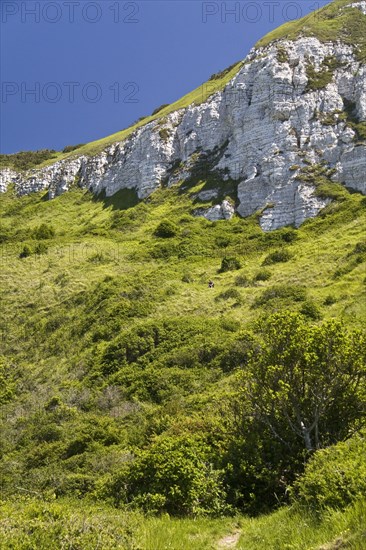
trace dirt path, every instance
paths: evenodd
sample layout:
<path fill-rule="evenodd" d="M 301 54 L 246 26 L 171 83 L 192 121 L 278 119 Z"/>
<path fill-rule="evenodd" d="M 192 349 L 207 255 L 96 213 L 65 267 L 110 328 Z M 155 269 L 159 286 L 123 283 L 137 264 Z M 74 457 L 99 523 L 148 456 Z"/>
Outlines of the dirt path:
<path fill-rule="evenodd" d="M 217 550 L 232 549 L 236 548 L 237 543 L 238 543 L 240 538 L 241 532 L 242 531 L 238 530 L 226 536 L 219 540 L 217 544 Z"/>

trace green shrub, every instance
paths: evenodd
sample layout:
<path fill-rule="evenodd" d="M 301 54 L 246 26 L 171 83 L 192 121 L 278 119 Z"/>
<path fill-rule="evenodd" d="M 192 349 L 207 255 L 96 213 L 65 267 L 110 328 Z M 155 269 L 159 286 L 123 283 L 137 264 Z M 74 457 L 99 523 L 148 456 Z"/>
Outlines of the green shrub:
<path fill-rule="evenodd" d="M 23 248 L 19 255 L 20 258 L 26 258 L 32 255 L 33 251 L 29 244 L 25 244 L 23 247 Z"/>
<path fill-rule="evenodd" d="M 285 262 L 289 261 L 292 257 L 291 253 L 285 249 L 279 249 L 268 255 L 265 259 L 262 264 L 264 266 L 271 265 L 277 263 Z"/>
<path fill-rule="evenodd" d="M 11 240 L 12 236 L 12 231 L 7 227 L 0 226 L 0 244 L 2 244 Z"/>
<path fill-rule="evenodd" d="M 242 274 L 240 275 L 238 275 L 235 279 L 235 286 L 243 287 L 247 287 L 250 286 L 250 281 L 248 277 L 246 275 Z"/>
<path fill-rule="evenodd" d="M 308 80 L 307 87 L 307 91 L 313 91 L 325 88 L 332 80 L 335 70 L 342 65 L 334 56 L 330 56 L 325 58 L 321 66 L 319 71 L 315 70 L 314 66 L 308 63 L 307 70 L 307 74 Z"/>
<path fill-rule="evenodd" d="M 39 227 L 35 229 L 33 233 L 35 238 L 39 240 L 45 240 L 53 238 L 55 235 L 55 229 L 51 226 L 45 223 L 42 223 Z"/>
<path fill-rule="evenodd" d="M 153 111 L 151 115 L 152 116 L 156 115 L 158 113 L 165 108 L 169 106 L 169 104 L 163 104 L 161 105 L 155 109 Z"/>
<path fill-rule="evenodd" d="M 169 128 L 163 128 L 159 130 L 159 135 L 161 139 L 165 142 L 167 142 L 171 134 L 171 132 Z"/>
<path fill-rule="evenodd" d="M 221 273 L 235 270 L 239 270 L 242 267 L 239 259 L 235 257 L 226 257 L 222 259 L 221 266 L 219 270 Z"/>
<path fill-rule="evenodd" d="M 234 299 L 238 301 L 240 303 L 242 299 L 240 292 L 237 289 L 231 288 L 219 294 L 216 298 L 216 300 L 223 300 Z"/>
<path fill-rule="evenodd" d="M 186 214 L 187 215 L 183 215 L 179 220 L 179 223 L 182 224 L 189 224 L 194 220 L 193 216 Z"/>
<path fill-rule="evenodd" d="M 126 493 L 127 500 L 144 507 L 145 511 L 161 512 L 165 511 L 173 515 L 188 514 L 192 515 L 207 514 L 216 515 L 221 513 L 228 507 L 225 503 L 225 494 L 221 484 L 221 473 L 213 468 L 212 464 L 211 450 L 202 437 L 193 435 L 178 436 L 169 436 L 165 435 L 156 438 L 148 449 L 139 452 L 136 459 L 131 465 L 127 474 L 121 474 L 125 481 Z M 117 478 L 114 482 L 114 487 L 121 487 L 121 480 Z"/>
<path fill-rule="evenodd" d="M 357 123 L 350 124 L 350 125 L 352 129 L 356 132 L 357 137 L 359 141 L 365 141 L 366 139 L 366 122 L 361 122 Z"/>
<path fill-rule="evenodd" d="M 332 305 L 338 301 L 334 295 L 329 295 L 325 298 L 324 302 L 324 306 L 325 305 L 327 306 Z"/>
<path fill-rule="evenodd" d="M 271 276 L 271 272 L 270 272 L 267 270 L 260 270 L 254 277 L 254 281 L 265 281 L 269 280 Z"/>
<path fill-rule="evenodd" d="M 42 254 L 46 254 L 48 250 L 48 246 L 43 242 L 38 242 L 36 245 L 34 250 L 35 254 L 41 255 Z"/>
<path fill-rule="evenodd" d="M 166 243 L 160 243 L 156 245 L 151 249 L 150 254 L 152 258 L 157 259 L 169 259 L 170 257 L 177 256 L 179 251 L 178 252 L 178 248 L 174 243 L 168 242 Z"/>
<path fill-rule="evenodd" d="M 82 143 L 81 144 L 73 145 L 69 145 L 64 147 L 62 151 L 62 153 L 68 153 L 73 151 L 79 148 L 84 146 L 86 144 Z"/>
<path fill-rule="evenodd" d="M 230 242 L 230 237 L 224 236 L 217 236 L 215 240 L 216 245 L 220 248 L 226 248 L 229 246 Z"/>
<path fill-rule="evenodd" d="M 287 299 L 296 302 L 306 301 L 306 290 L 304 287 L 295 285 L 278 285 L 269 288 L 264 291 L 261 296 L 256 299 L 254 303 L 254 307 L 258 307 L 264 305 L 273 300 L 278 299 Z"/>
<path fill-rule="evenodd" d="M 57 497 L 64 496 L 73 496 L 79 498 L 83 497 L 87 494 L 92 492 L 95 487 L 95 480 L 94 476 L 86 474 L 78 473 L 72 473 L 64 477 L 58 485 L 56 489 L 55 493 Z"/>
<path fill-rule="evenodd" d="M 282 240 L 287 243 L 291 243 L 297 240 L 298 238 L 298 231 L 292 228 L 288 227 L 279 230 L 279 236 L 280 234 Z"/>
<path fill-rule="evenodd" d="M 210 76 L 209 81 L 221 79 L 225 77 L 238 63 L 235 63 L 230 66 L 222 71 L 215 73 Z"/>
<path fill-rule="evenodd" d="M 161 238 L 169 238 L 173 237 L 177 234 L 179 229 L 178 228 L 176 224 L 169 220 L 164 220 L 159 223 L 159 224 L 155 230 L 154 235 Z"/>
<path fill-rule="evenodd" d="M 193 275 L 189 272 L 185 272 L 182 277 L 182 282 L 189 283 L 195 282 L 194 281 Z"/>
<path fill-rule="evenodd" d="M 220 321 L 220 326 L 225 330 L 229 332 L 236 332 L 240 329 L 240 324 L 237 320 L 225 317 L 223 317 Z"/>
<path fill-rule="evenodd" d="M 280 47 L 277 48 L 277 59 L 279 63 L 288 63 L 289 61 L 289 55 L 286 49 L 285 48 L 280 46 Z"/>
<path fill-rule="evenodd" d="M 31 151 L 22 151 L 14 154 L 4 155 L 0 155 L 0 167 L 12 167 L 19 170 L 27 170 L 36 166 L 46 161 L 51 159 L 56 158 L 56 151 L 52 150 L 44 149 L 45 150 Z"/>
<path fill-rule="evenodd" d="M 300 309 L 300 313 L 313 320 L 318 320 L 322 318 L 321 312 L 320 311 L 316 304 L 311 301 L 307 300 L 303 304 Z"/>
<path fill-rule="evenodd" d="M 351 254 L 365 254 L 366 252 L 366 241 L 359 241 L 355 246 Z"/>
<path fill-rule="evenodd" d="M 301 503 L 314 510 L 318 511 L 330 508 L 343 509 L 366 494 L 366 443 L 365 434 L 361 434 L 327 449 L 317 451 L 306 466 L 304 475 L 294 484 L 294 492 Z"/>

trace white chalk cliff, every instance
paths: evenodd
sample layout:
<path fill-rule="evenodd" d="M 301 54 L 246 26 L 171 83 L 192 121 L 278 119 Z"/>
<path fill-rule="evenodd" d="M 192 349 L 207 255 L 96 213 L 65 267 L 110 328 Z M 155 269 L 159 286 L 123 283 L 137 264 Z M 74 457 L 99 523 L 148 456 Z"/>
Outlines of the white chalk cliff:
<path fill-rule="evenodd" d="M 329 179 L 366 194 L 366 141 L 357 132 L 357 126 L 366 121 L 366 65 L 356 46 L 340 40 L 325 42 L 313 36 L 300 35 L 295 39 L 278 39 L 265 46 L 252 49 L 235 76 L 222 91 L 215 93 L 199 106 L 193 104 L 139 128 L 123 141 L 112 144 L 94 156 L 77 156 L 59 161 L 42 169 L 19 173 L 9 169 L 0 170 L 0 190 L 4 191 L 9 183 L 14 183 L 19 195 L 46 189 L 52 198 L 68 190 L 75 183 L 98 194 L 103 191 L 109 196 L 124 188 L 135 189 L 140 200 L 147 197 L 162 185 L 172 185 L 187 179 L 193 171 L 197 160 L 207 159 L 207 169 L 236 187 L 236 210 L 214 190 L 204 192 L 200 199 L 210 203 L 192 211 L 212 219 L 226 219 L 235 214 L 246 216 L 261 211 L 260 224 L 265 231 L 291 224 L 298 226 L 306 219 L 314 216 L 331 200 L 316 193 L 316 185 L 300 177 L 309 164 L 329 168 Z M 366 18 L 366 2 L 362 0 L 345 9 L 357 10 L 364 25 Z M 328 76 L 323 86 L 318 81 L 326 72 Z"/>

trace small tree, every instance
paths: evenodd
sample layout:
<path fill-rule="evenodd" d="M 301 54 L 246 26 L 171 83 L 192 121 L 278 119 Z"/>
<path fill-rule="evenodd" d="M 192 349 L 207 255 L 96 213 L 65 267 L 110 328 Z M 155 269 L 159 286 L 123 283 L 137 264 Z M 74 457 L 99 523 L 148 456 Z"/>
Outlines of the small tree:
<path fill-rule="evenodd" d="M 243 376 L 245 397 L 249 398 L 254 416 L 267 426 L 275 438 L 289 447 L 296 446 L 296 441 L 301 441 L 303 447 L 308 451 L 312 451 L 344 439 L 366 411 L 366 348 L 365 335 L 359 331 L 347 332 L 340 322 L 331 320 L 320 325 L 308 325 L 302 315 L 286 312 L 275 315 L 258 325 L 263 339 L 260 352 L 252 356 L 247 372 Z"/>

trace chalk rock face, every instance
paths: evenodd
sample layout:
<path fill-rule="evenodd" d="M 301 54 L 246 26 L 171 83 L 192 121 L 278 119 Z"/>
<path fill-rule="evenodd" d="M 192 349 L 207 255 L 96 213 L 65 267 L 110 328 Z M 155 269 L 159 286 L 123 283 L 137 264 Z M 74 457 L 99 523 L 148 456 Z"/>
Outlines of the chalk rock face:
<path fill-rule="evenodd" d="M 302 177 L 308 165 L 327 167 L 332 181 L 366 194 L 366 144 L 356 127 L 366 120 L 366 65 L 360 61 L 354 48 L 339 41 L 324 43 L 313 37 L 300 37 L 295 40 L 278 40 L 265 47 L 251 50 L 235 77 L 224 88 L 199 105 L 194 104 L 140 127 L 122 142 L 115 143 L 93 157 L 81 156 L 63 160 L 42 169 L 20 174 L 8 169 L 0 171 L 0 190 L 4 191 L 8 183 L 14 183 L 19 195 L 47 189 L 51 199 L 76 184 L 97 194 L 103 191 L 108 197 L 122 189 L 135 189 L 140 200 L 146 198 L 163 184 L 170 186 L 189 179 L 194 172 L 197 159 L 206 158 L 207 176 L 214 173 L 224 182 L 230 180 L 236 187 L 236 212 L 243 217 L 260 211 L 260 224 L 265 231 L 291 224 L 297 227 L 305 220 L 316 215 L 330 201 L 316 194 L 316 183 Z M 194 211 L 212 220 L 229 219 L 235 213 L 230 201 L 222 201 L 219 191 L 203 189 L 197 196 L 203 202 L 211 201 L 212 206 Z M 351 3 L 365 17 L 366 1 Z"/>
<path fill-rule="evenodd" d="M 207 209 L 198 209 L 194 212 L 196 216 L 201 216 L 211 221 L 226 220 L 231 219 L 235 212 L 235 208 L 229 201 L 225 200 L 220 204 L 216 205 Z"/>
<path fill-rule="evenodd" d="M 357 2 L 349 4 L 347 7 L 356 8 L 362 11 L 363 14 L 366 15 L 366 1 L 364 0 L 362 0 Z"/>

